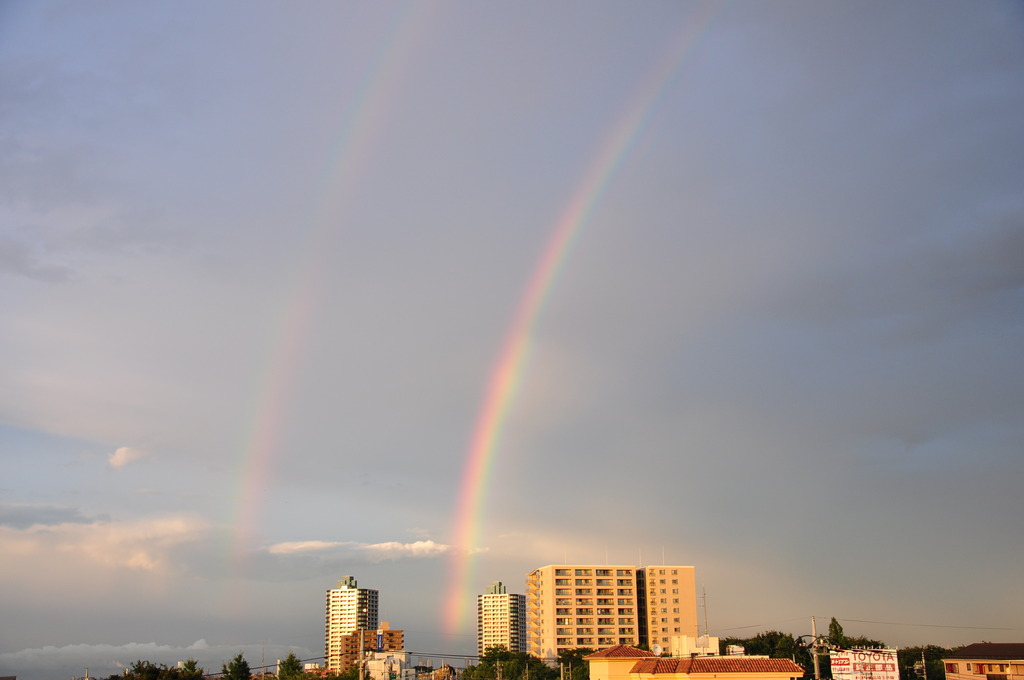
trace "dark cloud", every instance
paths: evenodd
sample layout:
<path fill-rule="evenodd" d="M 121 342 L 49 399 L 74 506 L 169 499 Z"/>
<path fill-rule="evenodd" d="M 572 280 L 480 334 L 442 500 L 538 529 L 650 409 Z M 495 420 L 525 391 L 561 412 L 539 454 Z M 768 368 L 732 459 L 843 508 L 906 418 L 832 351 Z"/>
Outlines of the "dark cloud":
<path fill-rule="evenodd" d="M 109 521 L 109 516 L 104 514 L 93 516 L 85 516 L 78 508 L 56 506 L 30 505 L 0 504 L 0 526 L 5 526 L 17 529 L 26 529 L 43 526 L 53 526 L 63 524 L 90 524 Z"/>

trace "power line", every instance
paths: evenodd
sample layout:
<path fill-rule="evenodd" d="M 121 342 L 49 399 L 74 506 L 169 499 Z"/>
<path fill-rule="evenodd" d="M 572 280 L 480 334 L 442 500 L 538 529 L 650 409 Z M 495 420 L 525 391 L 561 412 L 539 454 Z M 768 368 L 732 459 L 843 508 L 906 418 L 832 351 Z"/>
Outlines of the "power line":
<path fill-rule="evenodd" d="M 837 621 L 864 623 L 880 625 L 888 625 L 914 627 L 924 627 L 954 629 L 981 630 L 1014 631 L 1018 631 L 1022 628 L 995 627 L 963 626 L 934 624 L 889 622 L 873 621 L 850 619 L 841 619 L 837 617 Z"/>

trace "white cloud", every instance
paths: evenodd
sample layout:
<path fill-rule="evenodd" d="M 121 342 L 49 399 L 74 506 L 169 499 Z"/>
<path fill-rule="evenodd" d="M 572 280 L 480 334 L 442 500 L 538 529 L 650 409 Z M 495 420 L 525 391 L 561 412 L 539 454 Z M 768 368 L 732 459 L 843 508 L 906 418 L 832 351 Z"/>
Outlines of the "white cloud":
<path fill-rule="evenodd" d="M 347 542 L 305 541 L 300 541 L 296 542 L 284 542 L 273 545 L 268 548 L 268 553 L 281 555 L 320 551 L 329 550 L 330 549 L 354 544 Z"/>
<path fill-rule="evenodd" d="M 373 561 L 393 560 L 405 557 L 418 558 L 433 557 L 447 553 L 452 550 L 452 546 L 438 543 L 432 540 L 421 540 L 409 543 L 404 543 L 393 541 L 371 544 L 350 542 L 306 541 L 276 543 L 267 549 L 268 553 L 276 555 L 288 555 L 308 553 L 320 553 L 345 548 L 368 555 Z"/>
<path fill-rule="evenodd" d="M 26 529 L 0 527 L 0 552 L 10 555 L 17 555 L 36 560 L 83 560 L 109 568 L 124 568 L 149 572 L 158 572 L 168 567 L 173 549 L 183 544 L 193 542 L 204 536 L 208 528 L 206 522 L 198 518 L 181 515 L 172 515 L 127 522 L 64 523 L 48 526 L 34 525 Z"/>
<path fill-rule="evenodd" d="M 366 545 L 361 548 L 371 553 L 378 559 L 397 559 L 403 557 L 431 557 L 447 553 L 451 550 L 452 546 L 436 543 L 431 540 L 410 543 L 388 542 Z"/>
<path fill-rule="evenodd" d="M 108 457 L 108 463 L 111 468 L 118 469 L 126 466 L 139 460 L 147 455 L 145 452 L 129 447 L 120 447 Z"/>

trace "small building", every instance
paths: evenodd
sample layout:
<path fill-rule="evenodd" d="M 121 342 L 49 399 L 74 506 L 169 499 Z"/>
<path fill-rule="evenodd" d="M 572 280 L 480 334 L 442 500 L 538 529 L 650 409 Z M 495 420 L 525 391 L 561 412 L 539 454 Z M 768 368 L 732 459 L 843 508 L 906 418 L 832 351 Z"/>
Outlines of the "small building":
<path fill-rule="evenodd" d="M 601 650 L 584 658 L 590 663 L 590 680 L 793 680 L 804 676 L 804 669 L 790 659 L 775 659 L 763 657 L 730 656 L 659 657 L 649 652 L 626 644 Z"/>
<path fill-rule="evenodd" d="M 946 680 L 1024 680 L 1024 643 L 990 643 L 984 642 L 969 645 L 943 659 L 945 670 Z"/>

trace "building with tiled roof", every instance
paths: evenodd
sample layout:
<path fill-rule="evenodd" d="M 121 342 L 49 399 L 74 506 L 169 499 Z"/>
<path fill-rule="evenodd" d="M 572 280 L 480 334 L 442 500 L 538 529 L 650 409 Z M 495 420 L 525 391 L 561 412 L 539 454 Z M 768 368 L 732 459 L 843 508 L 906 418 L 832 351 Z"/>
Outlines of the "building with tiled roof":
<path fill-rule="evenodd" d="M 804 669 L 790 659 L 775 659 L 760 657 L 729 656 L 674 658 L 656 656 L 650 652 L 624 645 L 598 651 L 584 658 L 590 663 L 590 680 L 791 680 L 804 676 Z"/>
<path fill-rule="evenodd" d="M 967 646 L 944 658 L 946 680 L 1024 680 L 1024 643 L 976 643 Z"/>

